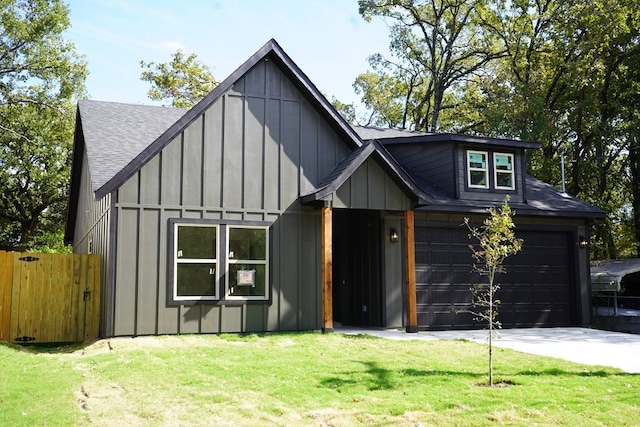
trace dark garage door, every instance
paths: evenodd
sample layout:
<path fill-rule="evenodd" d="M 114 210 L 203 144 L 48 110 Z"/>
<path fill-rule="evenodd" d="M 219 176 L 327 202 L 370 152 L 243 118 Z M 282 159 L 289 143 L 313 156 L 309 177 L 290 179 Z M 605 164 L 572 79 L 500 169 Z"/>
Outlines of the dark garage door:
<path fill-rule="evenodd" d="M 498 309 L 498 319 L 504 328 L 568 326 L 573 325 L 573 306 L 574 272 L 571 248 L 572 234 L 568 232 L 531 231 L 517 230 L 517 236 L 524 239 L 523 251 L 508 259 L 505 265 L 508 273 L 497 276 L 501 287 L 496 296 L 502 302 Z M 422 329 L 475 329 L 485 327 L 474 320 L 470 313 L 458 313 L 471 302 L 470 286 L 481 278 L 471 271 L 472 258 L 468 245 L 473 242 L 464 228 L 439 228 L 416 226 L 416 270 L 418 326 Z"/>

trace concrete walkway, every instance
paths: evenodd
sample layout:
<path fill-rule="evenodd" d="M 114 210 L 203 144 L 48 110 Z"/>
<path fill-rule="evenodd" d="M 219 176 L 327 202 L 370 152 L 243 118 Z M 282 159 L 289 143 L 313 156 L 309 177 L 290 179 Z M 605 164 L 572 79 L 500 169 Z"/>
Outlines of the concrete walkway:
<path fill-rule="evenodd" d="M 506 329 L 498 331 L 499 338 L 492 341 L 496 347 L 509 348 L 521 352 L 564 359 L 570 361 L 590 365 L 615 367 L 629 373 L 640 373 L 640 335 L 622 333 L 583 328 L 531 328 L 529 329 Z M 352 334 L 367 334 L 390 339 L 403 340 L 412 340 L 465 339 L 481 343 L 487 343 L 487 330 L 459 331 L 423 331 L 416 333 L 407 333 L 403 330 L 391 329 L 369 329 L 345 327 L 339 327 L 334 330 L 339 333 Z"/>

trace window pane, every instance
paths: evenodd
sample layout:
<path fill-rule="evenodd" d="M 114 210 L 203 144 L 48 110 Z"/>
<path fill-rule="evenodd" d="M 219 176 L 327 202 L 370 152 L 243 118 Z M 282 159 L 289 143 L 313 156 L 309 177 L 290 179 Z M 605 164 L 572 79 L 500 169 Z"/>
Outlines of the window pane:
<path fill-rule="evenodd" d="M 266 266 L 262 264 L 231 264 L 229 267 L 229 296 L 259 296 L 266 297 Z"/>
<path fill-rule="evenodd" d="M 215 296 L 215 264 L 180 264 L 177 265 L 177 296 Z"/>
<path fill-rule="evenodd" d="M 267 229 L 239 228 L 230 228 L 229 241 L 229 259 L 252 260 L 266 260 L 266 245 Z"/>
<path fill-rule="evenodd" d="M 473 168 L 486 169 L 486 154 L 482 153 L 468 153 L 469 159 L 469 167 Z"/>
<path fill-rule="evenodd" d="M 498 172 L 497 171 L 496 178 L 496 185 L 497 187 L 508 188 L 513 188 L 513 186 L 512 173 Z"/>
<path fill-rule="evenodd" d="M 483 186 L 483 187 L 487 186 L 487 173 L 483 171 L 470 171 L 470 184 L 473 186 Z"/>
<path fill-rule="evenodd" d="M 513 170 L 512 159 L 514 158 L 510 155 L 506 155 L 496 154 L 495 157 L 495 166 L 497 170 L 500 170 L 509 171 Z"/>
<path fill-rule="evenodd" d="M 178 226 L 178 240 L 177 257 L 189 259 L 216 259 L 216 227 L 192 226 Z"/>

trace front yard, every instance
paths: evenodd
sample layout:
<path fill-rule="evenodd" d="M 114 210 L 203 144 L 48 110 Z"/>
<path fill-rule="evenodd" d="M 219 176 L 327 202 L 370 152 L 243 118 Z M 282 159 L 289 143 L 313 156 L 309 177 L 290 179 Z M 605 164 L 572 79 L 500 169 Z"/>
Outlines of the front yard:
<path fill-rule="evenodd" d="M 290 425 L 329 426 L 374 425 L 547 425 L 551 424 L 586 425 L 635 425 L 640 418 L 640 376 L 605 368 L 586 366 L 494 348 L 495 377 L 512 384 L 501 388 L 486 388 L 486 346 L 464 341 L 394 341 L 362 336 L 347 336 L 338 334 L 292 333 L 291 334 L 199 336 L 191 335 L 108 339 L 88 345 L 45 349 L 34 347 L 22 348 L 0 344 L 0 355 L 3 377 L 0 393 L 0 419 L 6 425 L 234 425 Z"/>

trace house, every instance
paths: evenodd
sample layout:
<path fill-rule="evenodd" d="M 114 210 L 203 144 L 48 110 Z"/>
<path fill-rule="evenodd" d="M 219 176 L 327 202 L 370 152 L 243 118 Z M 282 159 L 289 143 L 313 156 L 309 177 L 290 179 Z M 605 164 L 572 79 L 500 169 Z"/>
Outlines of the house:
<path fill-rule="evenodd" d="M 604 213 L 526 174 L 524 151 L 539 148 L 537 143 L 446 134 L 434 134 L 349 126 L 276 42 L 272 39 L 191 110 L 81 100 L 78 105 L 66 239 L 77 252 L 101 253 L 103 265 L 101 336 L 308 330 L 332 330 L 335 324 L 390 328 L 427 329 L 478 328 L 469 315 L 455 314 L 470 301 L 469 287 L 476 279 L 470 272 L 471 259 L 463 217 L 481 222 L 489 206 L 498 206 L 509 194 L 524 249 L 509 261 L 508 274 L 502 277 L 500 318 L 505 327 L 589 325 L 590 321 L 590 295 L 588 242 L 590 222 Z"/>

